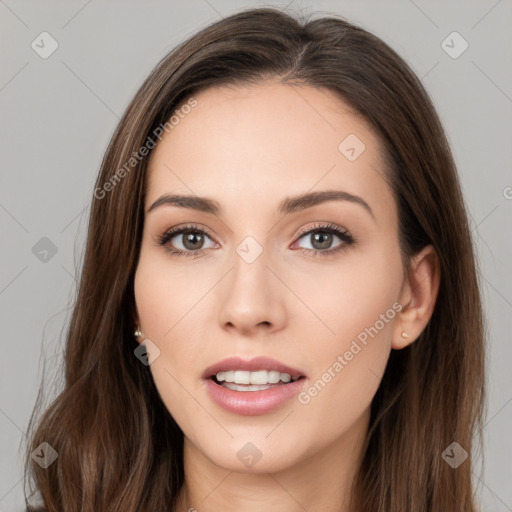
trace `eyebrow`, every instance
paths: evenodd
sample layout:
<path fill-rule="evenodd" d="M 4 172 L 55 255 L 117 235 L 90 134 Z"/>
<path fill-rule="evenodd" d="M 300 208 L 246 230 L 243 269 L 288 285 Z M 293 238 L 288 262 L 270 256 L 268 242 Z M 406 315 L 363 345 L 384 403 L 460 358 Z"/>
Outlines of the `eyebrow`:
<path fill-rule="evenodd" d="M 278 212 L 282 215 L 286 215 L 315 206 L 322 203 L 330 201 L 345 201 L 360 205 L 375 219 L 374 213 L 368 203 L 359 196 L 344 191 L 334 190 L 327 190 L 308 193 L 286 198 L 281 202 L 278 208 Z M 216 201 L 206 197 L 201 197 L 193 195 L 176 195 L 164 194 L 153 203 L 148 209 L 148 213 L 161 206 L 168 205 L 192 209 L 211 214 L 218 217 L 222 216 L 222 206 Z"/>

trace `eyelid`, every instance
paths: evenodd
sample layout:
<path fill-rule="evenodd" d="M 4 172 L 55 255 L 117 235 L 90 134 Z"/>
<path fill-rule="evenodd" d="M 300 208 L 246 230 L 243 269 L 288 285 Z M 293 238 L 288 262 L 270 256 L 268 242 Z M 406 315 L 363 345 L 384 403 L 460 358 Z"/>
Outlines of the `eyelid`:
<path fill-rule="evenodd" d="M 295 238 L 299 238 L 311 232 L 323 229 L 327 230 L 331 229 L 336 232 L 338 232 L 350 234 L 350 232 L 345 228 L 328 221 L 315 221 L 314 225 L 310 225 L 306 227 L 300 229 L 298 233 L 295 236 Z"/>

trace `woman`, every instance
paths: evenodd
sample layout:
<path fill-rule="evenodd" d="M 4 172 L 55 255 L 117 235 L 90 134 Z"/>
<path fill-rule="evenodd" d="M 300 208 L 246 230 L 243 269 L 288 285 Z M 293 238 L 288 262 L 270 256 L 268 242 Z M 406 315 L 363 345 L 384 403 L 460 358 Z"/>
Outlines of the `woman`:
<path fill-rule="evenodd" d="M 481 433 L 484 389 L 482 312 L 470 232 L 455 166 L 441 125 L 425 89 L 402 59 L 377 37 L 341 19 L 330 17 L 302 23 L 275 9 L 251 9 L 208 26 L 173 51 L 158 64 L 130 103 L 110 142 L 95 186 L 82 277 L 67 340 L 64 390 L 33 426 L 26 468 L 43 500 L 40 511 L 123 511 L 188 510 L 477 511 L 471 477 L 474 433 Z"/>

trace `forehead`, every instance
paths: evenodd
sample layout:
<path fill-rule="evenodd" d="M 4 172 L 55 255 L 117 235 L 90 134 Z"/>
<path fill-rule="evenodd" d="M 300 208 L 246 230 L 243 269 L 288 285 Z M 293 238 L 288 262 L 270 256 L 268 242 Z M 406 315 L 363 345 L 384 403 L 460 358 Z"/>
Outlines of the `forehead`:
<path fill-rule="evenodd" d="M 362 196 L 372 205 L 372 209 L 388 209 L 394 203 L 390 189 L 384 179 L 385 172 L 380 141 L 368 124 L 334 93 L 326 89 L 302 85 L 283 84 L 276 81 L 268 81 L 261 84 L 242 87 L 213 87 L 194 95 L 196 106 L 182 111 L 178 121 L 162 138 L 153 151 L 149 162 L 146 203 L 150 204 L 163 193 L 179 193 L 213 197 L 229 209 L 230 205 L 245 203 L 249 209 L 269 204 L 277 205 L 283 197 L 296 195 L 313 190 L 339 189 Z"/>

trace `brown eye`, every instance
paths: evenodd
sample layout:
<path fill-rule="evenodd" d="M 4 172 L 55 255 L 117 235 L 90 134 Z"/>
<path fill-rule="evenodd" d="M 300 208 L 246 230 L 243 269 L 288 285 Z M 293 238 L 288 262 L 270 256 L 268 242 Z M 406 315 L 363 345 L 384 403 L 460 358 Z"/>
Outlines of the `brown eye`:
<path fill-rule="evenodd" d="M 164 233 L 159 239 L 159 245 L 165 246 L 172 254 L 190 256 L 203 252 L 204 249 L 214 246 L 215 244 L 209 235 L 203 230 L 194 226 L 183 226 L 185 227 L 172 228 Z M 205 243 L 209 239 L 213 244 L 205 248 Z"/>
<path fill-rule="evenodd" d="M 204 236 L 198 231 L 188 231 L 183 233 L 179 236 L 183 236 L 182 241 L 183 241 L 183 245 L 186 249 L 190 250 L 194 250 L 201 249 L 204 242 Z"/>
<path fill-rule="evenodd" d="M 333 241 L 333 234 L 324 231 L 320 231 L 309 235 L 314 249 L 329 249 Z"/>

